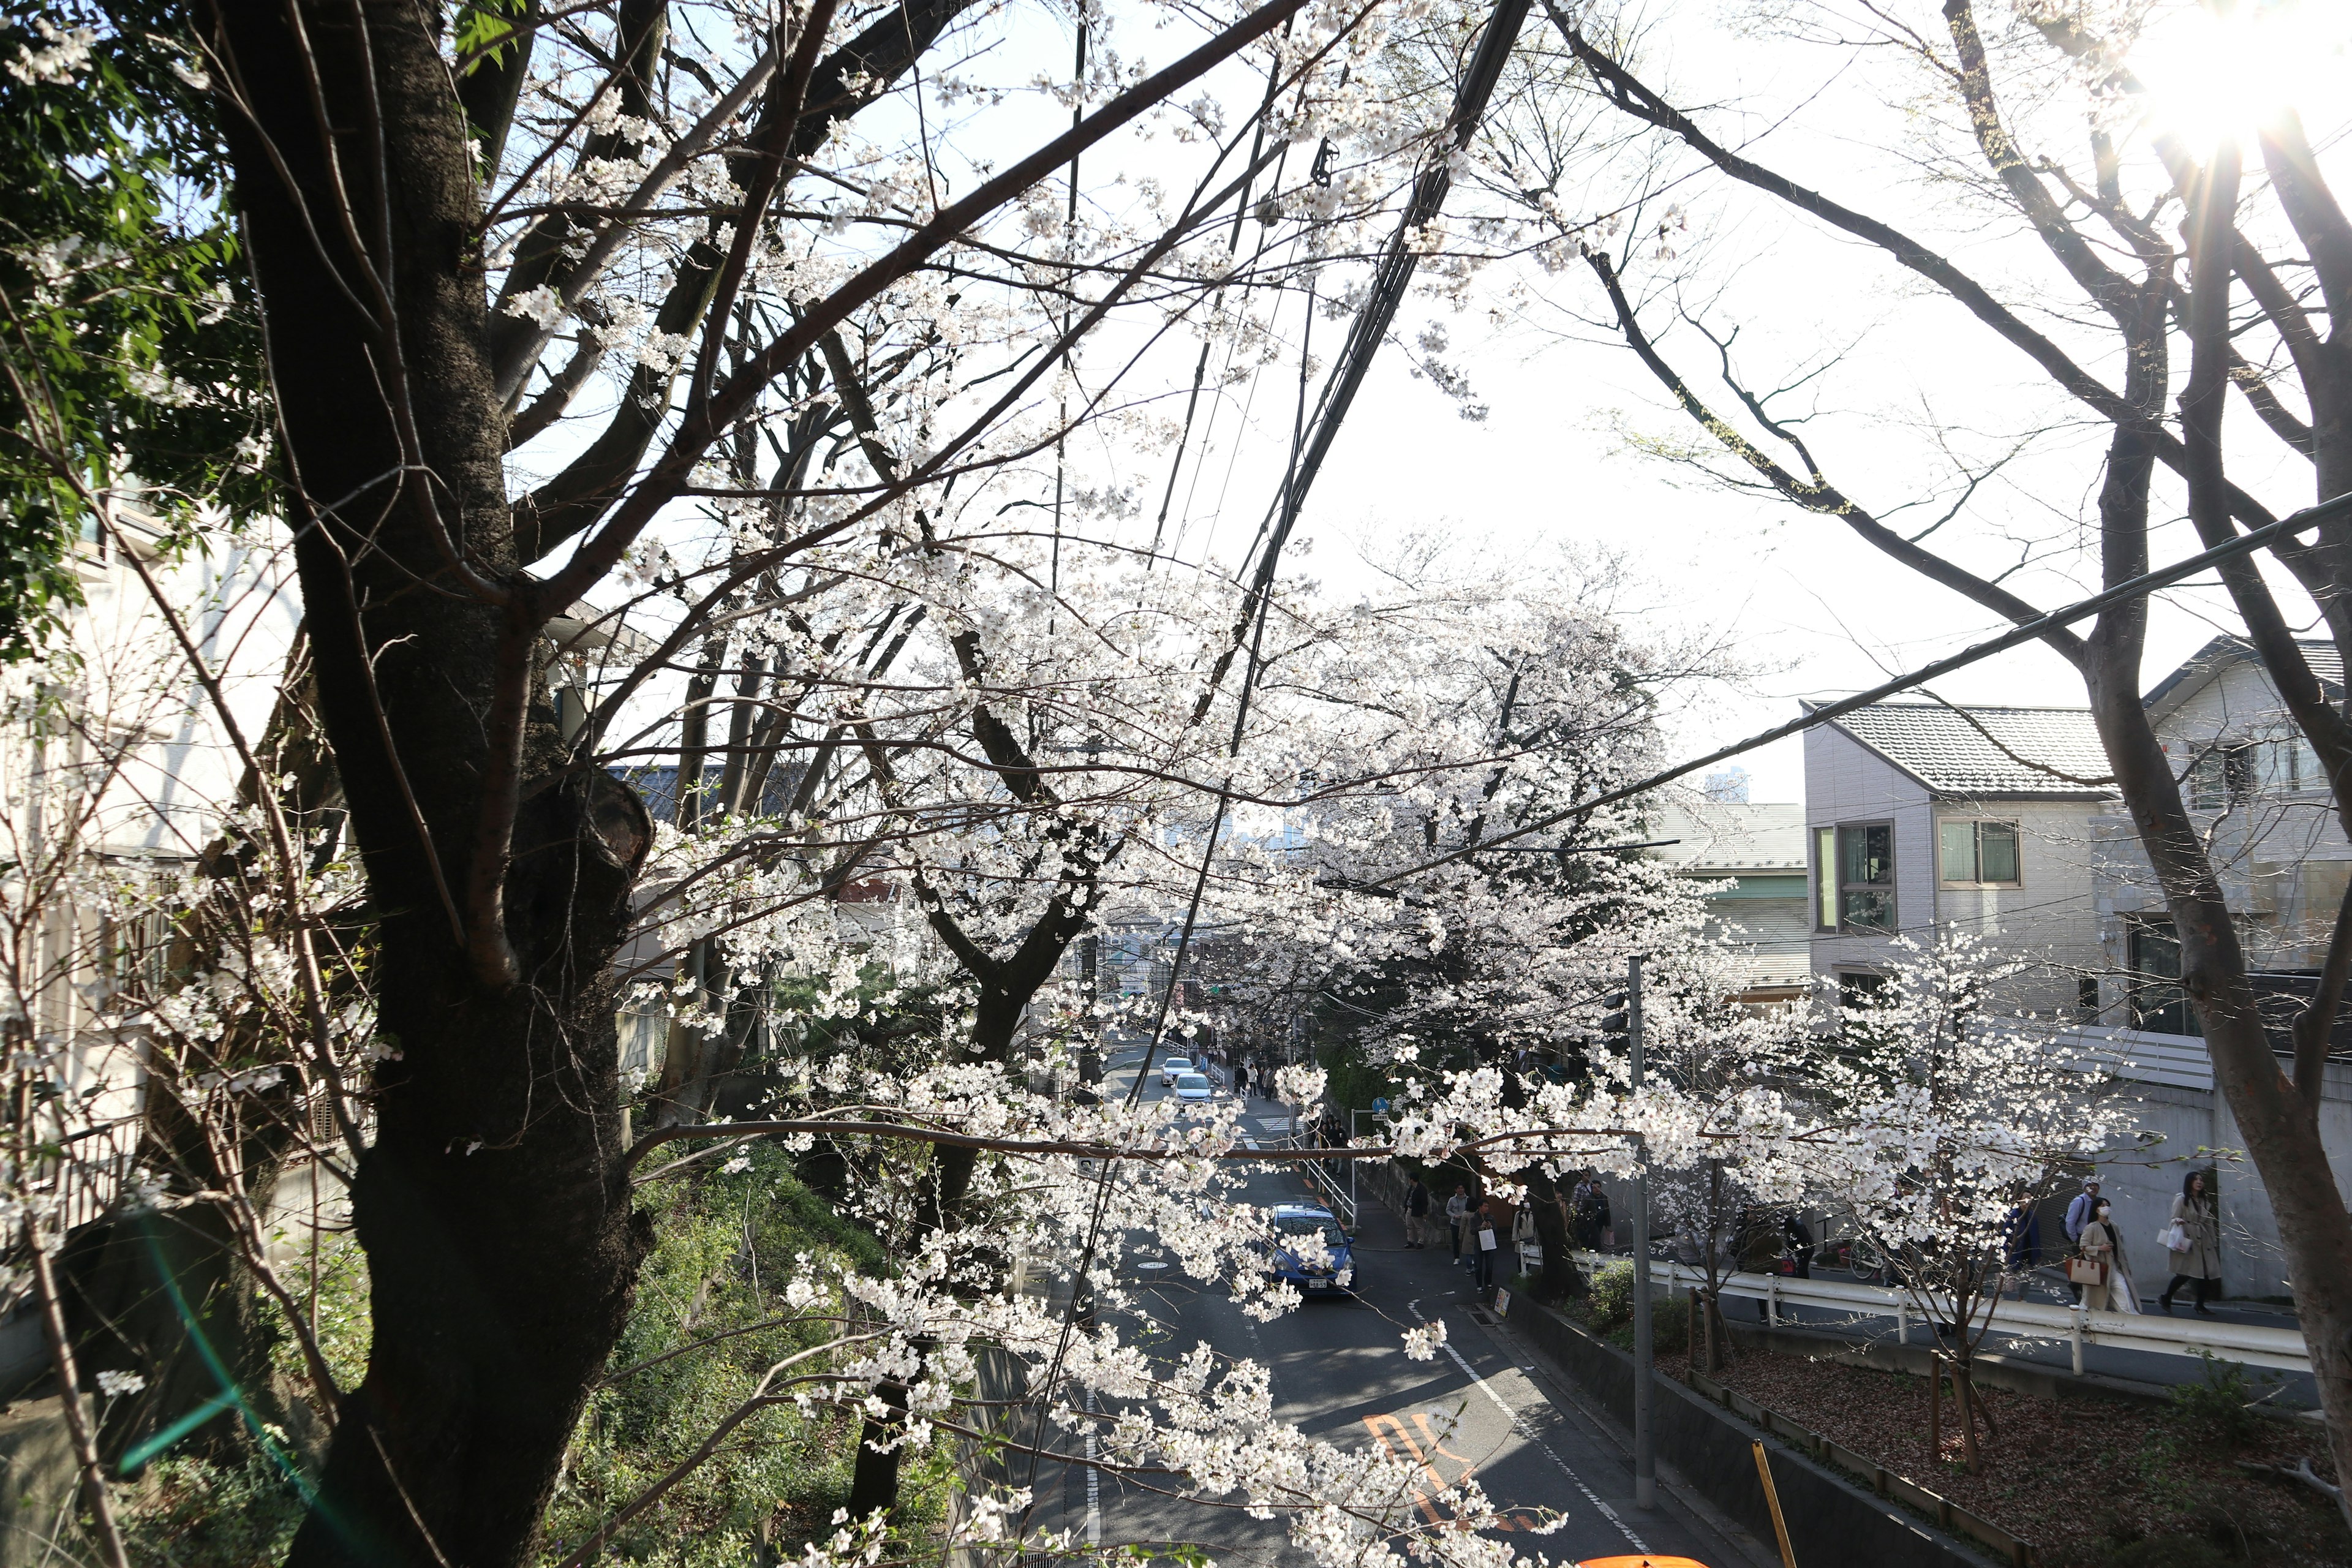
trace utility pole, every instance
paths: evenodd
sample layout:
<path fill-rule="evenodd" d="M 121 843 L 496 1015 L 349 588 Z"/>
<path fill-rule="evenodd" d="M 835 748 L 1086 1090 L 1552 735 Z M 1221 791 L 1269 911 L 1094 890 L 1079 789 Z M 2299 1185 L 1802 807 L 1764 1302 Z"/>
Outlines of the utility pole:
<path fill-rule="evenodd" d="M 1103 1069 L 1098 1007 L 1100 985 L 1100 936 L 1091 930 L 1079 942 L 1081 971 L 1080 998 L 1083 1015 L 1078 1028 L 1078 1064 L 1079 1089 L 1075 1098 L 1081 1103 L 1098 1103 Z"/>
<path fill-rule="evenodd" d="M 1635 1507 L 1647 1510 L 1655 1507 L 1653 1310 L 1651 1289 L 1646 1144 L 1637 1138 L 1637 1164 L 1633 1185 L 1633 1467 Z M 1643 1084 L 1643 1036 L 1642 999 L 1642 959 L 1637 955 L 1628 960 L 1627 1005 L 1630 1082 L 1636 1094 Z"/>

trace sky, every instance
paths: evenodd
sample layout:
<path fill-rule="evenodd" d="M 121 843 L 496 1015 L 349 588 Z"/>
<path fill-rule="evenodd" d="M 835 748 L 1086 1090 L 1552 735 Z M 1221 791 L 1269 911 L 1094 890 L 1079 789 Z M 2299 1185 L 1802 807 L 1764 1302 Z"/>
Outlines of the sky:
<path fill-rule="evenodd" d="M 1619 342 L 1569 319 L 1603 305 L 1593 281 L 1574 268 L 1539 281 L 1541 299 L 1498 327 L 1471 310 L 1409 304 L 1397 336 L 1440 320 L 1487 416 L 1470 422 L 1391 343 L 1363 388 L 1300 524 L 1306 568 L 1344 583 L 1355 547 L 1402 530 L 1444 529 L 1467 549 L 1511 557 L 1559 549 L 1621 553 L 1630 575 L 1620 613 L 1664 635 L 1695 630 L 1718 640 L 1742 671 L 1676 720 L 1676 758 L 1715 749 L 1797 716 L 1800 700 L 1843 696 L 2007 628 L 1997 617 L 1885 559 L 1837 521 L 1696 482 L 1687 471 L 1630 448 L 1624 430 L 1685 439 L 1697 433 Z M 1931 413 L 1979 454 L 2035 438 L 1934 542 L 1984 571 L 2016 563 L 2012 538 L 2039 542 L 2011 585 L 2047 607 L 2096 588 L 2075 546 L 2099 478 L 2098 432 L 2045 431 L 2054 402 L 2023 357 L 1876 256 L 1764 205 L 1692 188 L 1676 264 L 1652 269 L 1659 286 L 1676 281 L 1717 333 L 1738 324 L 1741 370 L 1762 384 L 1832 353 L 1838 363 L 1789 405 L 1814 413 L 1832 478 L 1874 510 L 1951 493 L 1948 478 L 1924 469 L 1919 423 Z M 1914 103 L 1888 100 L 1904 84 L 1855 68 L 1853 55 L 1728 26 L 1730 8 L 1701 1 L 1654 9 L 1644 72 L 1682 103 L 1717 105 L 1706 123 L 1770 165 L 1922 235 L 2014 299 L 2050 283 L 2039 247 L 1925 179 Z M 1997 657 L 1936 684 L 1936 695 L 1963 703 L 2083 706 L 2080 679 L 2060 657 L 2036 645 Z M 2167 595 L 2154 616 L 2144 669 L 2150 686 L 2234 620 L 2210 581 Z M 1225 539 L 1246 539 L 1270 493 L 1295 387 L 1258 386 L 1260 435 L 1226 493 Z M 2240 443 L 2235 476 L 2281 513 L 2311 501 L 2309 471 L 2263 437 Z M 1742 758 L 1758 801 L 1802 798 L 1802 741 L 1796 737 Z M 2343 61 L 2352 7 L 2312 7 L 2305 61 Z M 1706 372 L 1716 351 L 1656 308 L 1643 318 L 1686 374 Z M 2158 563 L 2195 550 L 2176 494 L 2158 502 Z M 2340 94 L 2304 104 L 2315 140 L 2339 128 Z M 2340 190 L 2352 190 L 2334 142 L 2321 142 Z M 1214 439 L 1201 465 L 1213 470 L 1232 457 Z"/>
<path fill-rule="evenodd" d="M 1614 335 L 1591 322 L 1605 303 L 1582 267 L 1550 274 L 1526 264 L 1490 269 L 1457 307 L 1422 297 L 1408 302 L 1324 468 L 1285 564 L 1341 589 L 1397 534 L 1441 531 L 1466 555 L 1529 559 L 1564 552 L 1621 563 L 1615 613 L 1664 642 L 1703 637 L 1720 648 L 1736 677 L 1685 699 L 1672 721 L 1672 754 L 1691 757 L 1796 717 L 1801 700 L 1843 696 L 2005 629 L 1997 618 L 1888 561 L 1835 521 L 1706 482 L 1634 444 L 1698 435 Z M 2099 476 L 2100 438 L 2019 354 L 1874 252 L 1708 178 L 1673 186 L 1646 213 L 1675 212 L 1671 258 L 1635 252 L 1624 270 L 1648 327 L 1681 370 L 1703 379 L 1717 350 L 1674 317 L 1679 306 L 1733 342 L 1740 373 L 1761 386 L 1813 374 L 1785 404 L 1846 494 L 1904 526 L 1916 528 L 1956 496 L 1953 453 L 1976 463 L 2014 452 L 1932 542 L 2047 607 L 2095 586 L 2079 547 Z M 1639 51 L 1642 73 L 1721 137 L 1776 168 L 1928 239 L 2114 381 L 2103 343 L 2039 304 L 2074 298 L 2035 240 L 1948 179 L 1952 129 L 1886 51 L 1841 48 L 1759 26 L 1749 0 L 1651 0 Z M 1170 530 L 1181 556 L 1232 562 L 1254 533 L 1278 484 L 1298 390 L 1295 357 L 1210 395 L 1188 442 Z M 1067 110 L 1034 89 L 1069 72 L 1066 15 L 1038 0 L 985 41 L 965 74 L 1014 88 L 986 109 L 934 102 L 926 124 L 951 189 L 968 188 L 946 158 L 1006 160 L 1066 127 Z M 2296 94 L 2338 190 L 2352 193 L 2339 82 L 2352 36 L 2352 5 L 2286 0 L 2268 9 L 2301 27 L 2291 51 L 2263 40 L 2249 68 L 2218 72 L 2231 104 L 2285 89 Z M 1956 702 L 2082 706 L 2080 679 L 2054 653 L 2029 646 L 1946 679 L 1934 693 Z M 1123 480 L 1148 499 L 1143 513 L 1109 523 L 1126 543 L 1148 541 L 1171 454 L 1123 450 L 1089 429 L 1069 443 L 1073 482 Z M 1120 200 L 1107 174 L 1190 187 L 1203 145 L 1123 133 L 1087 156 L 1088 202 Z M 2165 595 L 2154 616 L 2144 672 L 2150 686 L 2233 620 L 2216 588 L 2194 585 Z M 2234 443 L 2232 476 L 2281 513 L 2314 500 L 2308 470 L 2259 435 Z M 1413 367 L 1405 347 L 1434 321 L 1486 417 L 1474 422 Z M 2174 105 L 2213 101 L 2172 90 L 2216 53 L 2195 31 L 2158 32 L 2146 62 Z M 1743 758 L 1757 801 L 1801 798 L 1802 741 L 1790 740 Z M 1179 412 L 1198 341 L 1169 337 L 1129 383 Z M 1108 38 L 1127 62 L 1163 65 L 1201 37 L 1188 26 L 1145 27 Z M 1573 211 L 1607 211 L 1624 195 L 1622 159 L 1560 192 Z M 2194 549 L 2174 488 L 2159 497 L 2157 561 Z M 2012 110 L 2070 158 L 2084 142 L 2074 119 L 2054 124 L 2021 98 Z M 1085 354 L 1087 369 L 1124 361 L 1137 329 L 1109 326 Z M 1254 109 L 1261 78 L 1235 65 L 1211 80 L 1228 103 Z M 558 429 L 530 457 L 542 466 L 594 426 Z M 1318 319 L 1311 352 L 1328 362 L 1347 323 Z M 1841 7 L 1783 0 L 1780 11 L 1815 26 Z M 1938 6 L 1895 0 L 1889 12 L 1938 27 Z M 1293 303 L 1277 321 L 1295 355 L 1302 311 Z M 2156 0 L 2195 24 L 2196 0 Z M 1538 6 L 1521 41 L 1550 37 Z M 2003 14 L 1997 0 L 1979 0 L 1989 27 Z M 2233 399 L 2233 432 L 2252 424 Z"/>

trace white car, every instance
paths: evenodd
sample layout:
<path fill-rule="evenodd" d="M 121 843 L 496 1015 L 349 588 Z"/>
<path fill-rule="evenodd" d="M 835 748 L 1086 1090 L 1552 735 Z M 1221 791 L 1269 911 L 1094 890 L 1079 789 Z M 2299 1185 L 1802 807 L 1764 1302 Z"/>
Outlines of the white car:
<path fill-rule="evenodd" d="M 1172 1088 L 1181 1076 L 1198 1071 L 1191 1058 L 1179 1057 L 1166 1059 L 1161 1065 L 1161 1075 L 1163 1086 Z"/>
<path fill-rule="evenodd" d="M 1174 1098 L 1181 1103 L 1206 1105 L 1214 1098 L 1214 1089 L 1210 1079 L 1202 1073 L 1188 1071 L 1178 1076 L 1173 1085 Z"/>

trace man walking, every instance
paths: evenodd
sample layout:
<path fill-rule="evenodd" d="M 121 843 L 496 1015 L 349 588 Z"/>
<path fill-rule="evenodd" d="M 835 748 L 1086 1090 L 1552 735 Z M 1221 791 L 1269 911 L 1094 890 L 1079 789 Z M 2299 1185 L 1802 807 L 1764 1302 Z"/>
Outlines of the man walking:
<path fill-rule="evenodd" d="M 2094 1178 L 2085 1182 L 2083 1191 L 2069 1204 L 2063 1217 L 2063 1227 L 2070 1250 L 2078 1247 L 2084 1228 L 2094 1217 L 2100 1197 L 2100 1182 Z M 2073 1287 L 2078 1303 L 2084 1299 L 2084 1289 L 2080 1284 Z"/>
<path fill-rule="evenodd" d="M 1455 1262 L 1460 1262 L 1465 1238 L 1465 1223 L 1472 1206 L 1465 1185 L 1458 1183 L 1455 1191 L 1447 1200 L 1444 1208 L 1451 1236 L 1452 1258 Z"/>
<path fill-rule="evenodd" d="M 1498 1237 L 1491 1204 L 1482 1202 L 1470 1218 L 1470 1226 L 1476 1286 L 1482 1290 L 1491 1288 L 1495 1281 L 1495 1262 L 1498 1246 Z"/>
<path fill-rule="evenodd" d="M 1432 1205 L 1432 1195 L 1423 1178 L 1416 1173 L 1407 1193 L 1404 1206 L 1405 1247 L 1415 1250 L 1425 1246 L 1427 1241 L 1428 1216 Z"/>

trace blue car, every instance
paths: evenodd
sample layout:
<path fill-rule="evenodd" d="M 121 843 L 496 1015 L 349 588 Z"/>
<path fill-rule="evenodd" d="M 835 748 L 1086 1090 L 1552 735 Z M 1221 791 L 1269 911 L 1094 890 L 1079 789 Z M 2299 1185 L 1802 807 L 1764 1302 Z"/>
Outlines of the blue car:
<path fill-rule="evenodd" d="M 1318 1205 L 1288 1204 L 1275 1206 L 1270 1215 L 1276 1237 L 1269 1248 L 1269 1271 L 1276 1279 L 1292 1284 L 1306 1293 L 1347 1293 L 1353 1288 L 1352 1243 L 1330 1211 Z M 1286 1238 L 1319 1236 L 1330 1259 L 1328 1263 L 1307 1261 L 1284 1243 Z"/>

